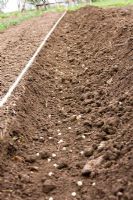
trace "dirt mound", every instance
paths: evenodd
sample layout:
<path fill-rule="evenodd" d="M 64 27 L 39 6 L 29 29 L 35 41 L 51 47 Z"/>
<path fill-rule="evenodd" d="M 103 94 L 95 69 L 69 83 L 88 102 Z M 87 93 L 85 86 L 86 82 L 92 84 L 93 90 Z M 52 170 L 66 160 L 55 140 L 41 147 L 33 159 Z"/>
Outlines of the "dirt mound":
<path fill-rule="evenodd" d="M 21 94 L 19 98 L 16 102 L 16 106 L 10 108 L 7 116 L 12 118 L 11 123 L 6 132 L 9 132 L 10 138 L 10 142 L 5 144 L 3 159 L 4 167 L 1 163 L 2 172 L 0 178 L 1 199 L 11 199 L 42 200 L 46 199 L 65 200 L 75 199 L 80 200 L 120 200 L 125 199 L 129 200 L 133 199 L 133 160 L 132 156 L 133 152 L 133 143 L 132 128 L 133 84 L 132 69 L 133 62 L 132 58 L 133 54 L 133 13 L 127 9 L 103 9 L 88 7 L 77 11 L 68 13 L 47 44 L 38 57 L 32 68 L 28 73 L 25 79 L 17 90 L 15 95 Z"/>

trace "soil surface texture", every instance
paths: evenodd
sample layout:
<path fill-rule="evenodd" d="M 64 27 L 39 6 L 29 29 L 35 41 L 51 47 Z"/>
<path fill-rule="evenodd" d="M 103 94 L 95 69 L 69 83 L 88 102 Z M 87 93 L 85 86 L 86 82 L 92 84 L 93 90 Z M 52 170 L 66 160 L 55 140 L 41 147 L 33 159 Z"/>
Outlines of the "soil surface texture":
<path fill-rule="evenodd" d="M 40 53 L 34 64 L 16 90 L 6 106 L 1 111 L 1 127 L 0 158 L 0 199 L 3 200 L 117 200 L 133 200 L 133 194 L 133 118 L 132 114 L 133 102 L 133 12 L 129 9 L 125 8 L 117 9 L 104 9 L 92 7 L 86 7 L 74 12 L 68 12 L 44 48 Z"/>
<path fill-rule="evenodd" d="M 29 60 L 43 40 L 46 35 L 50 30 L 54 23 L 58 20 L 61 15 L 62 14 L 56 13 L 46 13 L 41 17 L 33 18 L 32 20 L 28 20 L 17 26 L 10 28 L 4 32 L 0 32 L 0 96 L 3 96 L 7 91 L 12 83 L 18 75 L 24 66 Z"/>

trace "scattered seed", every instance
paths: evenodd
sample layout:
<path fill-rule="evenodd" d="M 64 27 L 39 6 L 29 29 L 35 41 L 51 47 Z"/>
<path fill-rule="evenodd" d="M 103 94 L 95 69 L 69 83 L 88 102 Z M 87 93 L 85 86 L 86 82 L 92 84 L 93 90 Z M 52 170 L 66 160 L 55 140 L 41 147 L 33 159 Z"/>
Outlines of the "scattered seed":
<path fill-rule="evenodd" d="M 49 137 L 49 141 L 50 140 L 54 137 Z"/>
<path fill-rule="evenodd" d="M 51 158 L 48 158 L 48 162 L 51 162 Z"/>
<path fill-rule="evenodd" d="M 57 129 L 57 132 L 60 132 L 60 129 Z"/>
<path fill-rule="evenodd" d="M 69 130 L 71 130 L 71 127 L 68 127 Z"/>
<path fill-rule="evenodd" d="M 51 115 L 48 115 L 49 119 L 51 119 Z"/>
<path fill-rule="evenodd" d="M 81 151 L 80 154 L 83 155 L 84 155 L 84 151 Z"/>
<path fill-rule="evenodd" d="M 49 172 L 48 175 L 48 176 L 52 176 L 53 174 L 53 172 Z"/>
<path fill-rule="evenodd" d="M 65 151 L 66 151 L 66 147 L 63 147 L 62 150 Z"/>
<path fill-rule="evenodd" d="M 50 197 L 49 200 L 53 200 L 53 197 Z"/>
<path fill-rule="evenodd" d="M 52 165 L 55 167 L 56 169 L 58 166 L 56 163 Z"/>
<path fill-rule="evenodd" d="M 13 114 L 16 114 L 16 111 L 14 109 L 12 110 Z"/>
<path fill-rule="evenodd" d="M 85 139 L 86 138 L 85 135 L 82 135 L 82 138 Z"/>
<path fill-rule="evenodd" d="M 107 79 L 107 84 L 111 84 L 113 80 L 111 77 L 108 81 Z"/>
<path fill-rule="evenodd" d="M 52 155 L 53 158 L 57 156 L 56 155 L 54 152 Z"/>
<path fill-rule="evenodd" d="M 61 136 L 63 134 L 59 132 L 58 135 Z"/>
<path fill-rule="evenodd" d="M 44 137 L 40 136 L 39 141 L 43 142 L 44 141 Z"/>
<path fill-rule="evenodd" d="M 63 143 L 63 140 L 62 139 L 58 141 L 58 144 Z"/>
<path fill-rule="evenodd" d="M 72 192 L 71 194 L 74 198 L 76 196 L 76 192 Z"/>
<path fill-rule="evenodd" d="M 69 152 L 72 152 L 72 150 L 69 150 Z"/>
<path fill-rule="evenodd" d="M 75 118 L 78 120 L 82 119 L 81 118 L 81 115 L 79 115 Z"/>
<path fill-rule="evenodd" d="M 83 184 L 83 182 L 82 181 L 78 181 L 77 184 L 78 186 L 82 186 Z"/>
<path fill-rule="evenodd" d="M 92 186 L 95 186 L 97 184 L 94 182 L 93 181 Z"/>
<path fill-rule="evenodd" d="M 39 157 L 40 155 L 40 153 L 36 153 L 36 156 Z"/>

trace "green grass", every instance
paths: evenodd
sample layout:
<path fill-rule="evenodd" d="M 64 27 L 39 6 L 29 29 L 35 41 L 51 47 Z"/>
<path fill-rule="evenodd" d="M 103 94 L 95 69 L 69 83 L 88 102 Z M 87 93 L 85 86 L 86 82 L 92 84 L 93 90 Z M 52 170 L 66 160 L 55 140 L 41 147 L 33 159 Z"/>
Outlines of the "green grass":
<path fill-rule="evenodd" d="M 33 10 L 22 12 L 5 13 L 0 13 L 0 31 L 2 31 L 12 26 L 13 26 L 17 25 L 26 20 L 30 19 L 34 17 L 42 16 L 44 13 L 49 12 L 61 12 L 65 11 L 66 8 L 63 6 L 55 6 L 57 7 L 49 8 L 46 10 L 42 9 L 38 10 Z"/>
<path fill-rule="evenodd" d="M 49 8 L 46 10 L 38 10 L 26 11 L 22 13 L 21 12 L 5 13 L 7 14 L 0 13 L 0 31 L 2 31 L 12 26 L 13 26 L 17 25 L 26 20 L 30 19 L 34 17 L 42 16 L 44 13 L 49 12 L 61 12 L 65 11 L 66 8 L 63 6 L 55 6 L 57 7 Z M 92 3 L 93 6 L 105 7 L 124 6 L 131 4 L 133 4 L 133 0 L 97 0 L 97 1 Z M 71 11 L 76 10 L 86 5 L 88 5 L 84 3 L 80 3 L 80 4 L 72 6 L 68 6 L 67 10 Z"/>
<path fill-rule="evenodd" d="M 127 6 L 128 5 L 133 4 L 133 0 L 99 0 L 97 1 L 92 3 L 92 5 L 102 7 L 114 7 L 119 6 L 119 7 L 123 6 Z"/>
<path fill-rule="evenodd" d="M 46 9 L 48 10 L 41 9 L 43 10 L 36 10 L 26 11 L 22 13 L 22 12 L 5 13 L 0 13 L 0 31 L 3 31 L 8 28 L 12 26 L 13 26 L 17 25 L 26 20 L 30 19 L 34 17 L 42 16 L 44 13 L 49 12 L 62 12 L 66 10 L 67 9 L 63 6 L 57 6 L 55 7 Z M 71 7 L 67 8 L 70 10 L 77 9 L 81 6 L 77 5 L 79 6 L 72 7 L 70 8 Z"/>
<path fill-rule="evenodd" d="M 10 27 L 11 26 L 13 26 L 19 24 L 24 21 L 30 19 L 30 18 L 40 16 L 44 14 L 44 11 L 42 10 L 36 11 L 38 10 L 33 10 L 35 11 L 28 11 L 21 13 L 22 12 L 17 12 L 5 14 L 1 13 L 3 14 L 0 14 L 0 31 L 2 31 Z"/>

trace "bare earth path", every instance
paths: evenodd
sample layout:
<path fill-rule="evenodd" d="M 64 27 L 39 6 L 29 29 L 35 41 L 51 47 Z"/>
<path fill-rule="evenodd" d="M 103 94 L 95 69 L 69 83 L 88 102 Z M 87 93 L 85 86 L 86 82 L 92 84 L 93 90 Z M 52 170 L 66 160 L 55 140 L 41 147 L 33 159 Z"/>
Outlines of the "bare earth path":
<path fill-rule="evenodd" d="M 11 84 L 15 79 L 15 78 L 33 54 L 39 45 L 53 25 L 58 19 L 61 14 L 57 13 L 45 13 L 42 17 L 38 17 L 31 20 L 24 22 L 18 26 L 10 28 L 3 33 L 0 33 L 0 96 L 2 96 L 8 89 Z"/>

